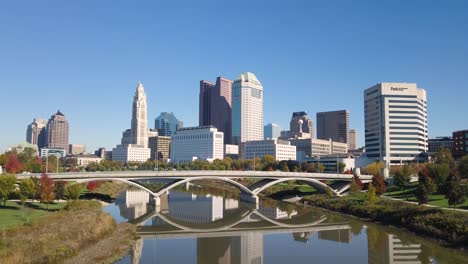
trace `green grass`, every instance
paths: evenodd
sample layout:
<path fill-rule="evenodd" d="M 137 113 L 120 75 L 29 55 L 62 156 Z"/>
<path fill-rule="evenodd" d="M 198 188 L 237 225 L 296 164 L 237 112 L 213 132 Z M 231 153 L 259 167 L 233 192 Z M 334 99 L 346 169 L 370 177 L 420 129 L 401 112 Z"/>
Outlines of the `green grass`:
<path fill-rule="evenodd" d="M 30 223 L 51 211 L 55 211 L 60 209 L 64 207 L 66 203 L 59 203 L 49 204 L 49 210 L 47 210 L 47 205 L 41 203 L 27 204 L 23 206 L 20 203 L 7 201 L 5 208 L 2 203 L 0 207 L 0 228 L 8 228 L 17 225 L 25 224 Z"/>
<path fill-rule="evenodd" d="M 416 184 L 413 184 L 410 188 L 404 191 L 403 191 L 399 189 L 394 186 L 390 187 L 384 195 L 393 198 L 405 200 L 413 202 L 417 202 L 417 198 L 415 196 L 414 192 L 416 188 Z M 445 195 L 436 193 L 428 196 L 429 201 L 428 204 L 431 205 L 447 208 L 454 208 L 450 206 L 448 204 L 448 199 L 445 198 Z M 457 207 L 455 208 L 464 209 L 468 209 L 468 198 L 463 204 L 455 206 Z"/>

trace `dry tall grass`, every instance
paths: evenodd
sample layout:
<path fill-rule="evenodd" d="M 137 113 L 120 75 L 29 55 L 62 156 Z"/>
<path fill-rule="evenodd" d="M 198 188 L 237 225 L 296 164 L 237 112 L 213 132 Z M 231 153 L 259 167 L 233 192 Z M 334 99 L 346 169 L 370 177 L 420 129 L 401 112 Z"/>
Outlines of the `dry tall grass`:
<path fill-rule="evenodd" d="M 113 234 L 116 230 L 118 226 L 111 216 L 103 212 L 99 203 L 94 201 L 82 202 L 72 202 L 67 210 L 51 213 L 28 226 L 22 226 L 11 230 L 5 231 L 0 234 L 0 263 L 6 264 L 15 263 L 61 263 L 66 259 L 77 255 L 79 251 L 84 249 Z"/>

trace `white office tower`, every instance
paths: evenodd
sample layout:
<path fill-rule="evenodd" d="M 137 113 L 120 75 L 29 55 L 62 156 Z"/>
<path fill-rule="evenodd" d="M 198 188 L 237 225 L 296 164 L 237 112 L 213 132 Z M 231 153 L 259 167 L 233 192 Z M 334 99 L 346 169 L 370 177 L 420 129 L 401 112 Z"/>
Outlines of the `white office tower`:
<path fill-rule="evenodd" d="M 216 159 L 222 160 L 224 157 L 224 136 L 223 132 L 219 132 L 214 126 L 203 126 L 201 127 L 193 127 L 183 128 L 176 131 L 175 136 L 173 134 L 170 149 L 170 157 L 173 162 L 182 163 L 187 163 L 196 160 L 206 160 L 211 162 Z"/>
<path fill-rule="evenodd" d="M 148 148 L 148 138 L 147 115 L 146 95 L 144 91 L 143 85 L 139 83 L 136 90 L 133 101 L 132 113 L 131 128 L 123 132 L 121 144 L 112 150 L 112 160 L 121 161 L 126 163 L 130 161 L 145 162 L 150 158 L 150 148 Z"/>
<path fill-rule="evenodd" d="M 232 120 L 233 138 L 234 144 L 239 144 L 243 142 L 255 140 L 261 140 L 264 138 L 263 133 L 263 87 L 254 74 L 249 72 L 241 74 L 233 83 L 232 90 Z"/>
<path fill-rule="evenodd" d="M 364 91 L 365 103 L 365 141 L 367 158 L 373 161 L 382 161 L 388 166 L 394 164 L 398 164 L 416 161 L 425 161 L 428 148 L 427 113 L 426 91 L 417 87 L 416 83 L 380 83 Z"/>

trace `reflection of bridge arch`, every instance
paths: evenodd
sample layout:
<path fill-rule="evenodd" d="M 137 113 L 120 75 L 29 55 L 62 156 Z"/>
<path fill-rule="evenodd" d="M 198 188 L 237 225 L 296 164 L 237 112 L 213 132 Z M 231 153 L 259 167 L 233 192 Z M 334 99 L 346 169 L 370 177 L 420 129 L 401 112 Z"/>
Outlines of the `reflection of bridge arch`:
<path fill-rule="evenodd" d="M 237 225 L 243 221 L 245 219 L 251 216 L 254 212 L 255 211 L 251 210 L 245 212 L 239 217 L 238 217 L 229 223 L 226 224 L 220 227 L 208 228 L 203 228 L 191 227 L 186 224 L 178 223 L 183 221 L 178 221 L 174 219 L 163 214 L 158 214 L 157 216 L 170 225 L 178 228 L 185 231 L 196 232 L 217 232 L 226 230 Z"/>
<path fill-rule="evenodd" d="M 249 189 L 249 188 L 238 182 L 230 178 L 221 177 L 217 176 L 200 176 L 196 177 L 191 177 L 183 179 L 180 179 L 173 182 L 169 183 L 156 192 L 154 196 L 158 197 L 176 187 L 180 185 L 188 183 L 192 181 L 201 180 L 219 180 L 230 184 L 237 188 L 245 193 L 249 194 L 252 196 L 256 196 L 256 194 Z"/>
<path fill-rule="evenodd" d="M 143 185 L 137 182 L 132 181 L 127 179 L 119 178 L 108 178 L 104 179 L 100 178 L 85 178 L 87 179 L 82 179 L 76 180 L 75 179 L 73 183 L 70 184 L 85 183 L 95 181 L 116 181 L 120 182 L 136 187 L 145 191 L 149 193 L 150 195 L 155 196 L 155 193 L 151 190 Z"/>
<path fill-rule="evenodd" d="M 268 188 L 280 183 L 290 181 L 300 181 L 304 182 L 313 187 L 317 189 L 320 189 L 325 191 L 329 188 L 335 195 L 339 196 L 340 194 L 329 186 L 324 183 L 320 182 L 319 180 L 308 178 L 282 178 L 280 179 L 267 179 L 261 180 L 253 185 L 249 186 L 249 189 L 256 195 L 260 194 L 263 191 Z"/>
<path fill-rule="evenodd" d="M 284 228 L 300 228 L 313 226 L 318 224 L 321 223 L 327 219 L 326 216 L 322 215 L 319 219 L 309 223 L 303 224 L 291 224 L 283 223 L 267 217 L 258 211 L 256 211 L 253 213 L 262 219 L 275 225 L 276 226 Z"/>
<path fill-rule="evenodd" d="M 282 228 L 304 228 L 314 226 L 324 222 L 327 218 L 323 215 L 316 219 L 312 221 L 300 224 L 290 224 L 281 222 L 267 217 L 263 214 L 257 210 L 252 209 L 240 213 L 239 215 L 232 219 L 231 219 L 221 226 L 207 227 L 202 228 L 199 223 L 196 224 L 178 220 L 174 218 L 160 212 L 146 215 L 143 219 L 140 219 L 136 222 L 132 222 L 133 224 L 140 225 L 144 224 L 146 221 L 154 217 L 158 217 L 165 222 L 170 225 L 184 231 L 193 232 L 218 232 L 227 230 L 240 224 L 245 220 L 254 215 L 267 222 L 275 227 Z M 216 222 L 206 224 L 211 225 L 216 224 Z M 309 219 L 308 216 L 305 218 Z"/>

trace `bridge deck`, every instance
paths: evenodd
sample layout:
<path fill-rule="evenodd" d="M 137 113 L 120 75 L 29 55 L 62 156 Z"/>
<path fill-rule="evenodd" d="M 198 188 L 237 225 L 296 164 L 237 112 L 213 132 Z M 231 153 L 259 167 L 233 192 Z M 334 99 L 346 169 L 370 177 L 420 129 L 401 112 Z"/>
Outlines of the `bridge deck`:
<path fill-rule="evenodd" d="M 352 175 L 348 174 L 318 173 L 290 172 L 286 172 L 276 171 L 272 172 L 260 171 L 205 171 L 201 170 L 199 171 L 133 171 L 111 172 L 90 172 L 68 173 L 50 173 L 48 174 L 52 179 L 65 180 L 87 179 L 88 178 L 97 179 L 116 178 L 132 180 L 145 179 L 154 179 L 158 178 L 165 179 L 171 178 L 176 179 L 205 176 L 213 176 L 229 178 L 243 178 L 266 179 L 264 178 L 278 179 L 287 177 L 290 178 L 309 178 L 323 180 L 351 180 Z M 28 174 L 26 175 L 17 175 L 18 179 L 24 179 L 33 176 L 40 177 L 42 174 Z M 361 175 L 360 180 L 368 181 L 372 179 L 372 175 Z"/>

